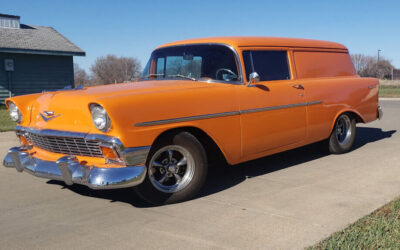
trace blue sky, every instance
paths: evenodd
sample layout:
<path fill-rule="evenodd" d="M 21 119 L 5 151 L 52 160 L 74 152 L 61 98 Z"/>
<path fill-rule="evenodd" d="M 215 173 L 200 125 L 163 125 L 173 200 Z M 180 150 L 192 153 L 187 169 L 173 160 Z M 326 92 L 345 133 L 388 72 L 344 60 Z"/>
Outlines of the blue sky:
<path fill-rule="evenodd" d="M 152 50 L 159 45 L 168 42 L 191 38 L 217 36 L 272 36 L 308 38 L 335 41 L 346 45 L 352 53 L 361 53 L 376 56 L 378 48 L 382 50 L 381 55 L 390 59 L 396 67 L 400 69 L 400 14 L 400 1 L 337 0 L 301 1 L 280 0 L 276 1 L 261 1 L 251 0 L 243 1 L 191 0 L 181 1 L 168 0 L 160 1 L 151 0 L 135 1 L 108 1 L 70 0 L 66 1 L 48 0 L 23 1 L 17 0 L 0 0 L 0 13 L 20 15 L 22 24 L 52 26 L 88 53 L 86 57 L 75 57 L 74 61 L 87 70 L 97 57 L 109 54 L 137 57 L 144 66 Z"/>

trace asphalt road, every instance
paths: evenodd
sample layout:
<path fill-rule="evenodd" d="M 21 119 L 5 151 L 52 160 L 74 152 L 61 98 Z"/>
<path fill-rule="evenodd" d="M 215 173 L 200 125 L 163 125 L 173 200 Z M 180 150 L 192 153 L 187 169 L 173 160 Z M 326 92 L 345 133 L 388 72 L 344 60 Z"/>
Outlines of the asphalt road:
<path fill-rule="evenodd" d="M 26 173 L 17 173 L 15 169 L 0 168 L 0 249 L 74 249 L 78 248 L 93 249 L 127 248 L 138 249 L 164 249 L 235 248 L 240 249 L 259 248 L 302 248 L 313 244 L 371 212 L 400 194 L 400 101 L 385 100 L 381 102 L 384 112 L 383 120 L 358 126 L 356 143 L 353 151 L 344 155 L 326 155 L 319 150 L 318 145 L 312 145 L 217 171 L 213 171 L 200 197 L 183 203 L 159 207 L 149 207 L 129 190 L 93 191 L 81 186 L 64 187 L 63 183 L 34 177 Z M 0 157 L 3 158 L 8 148 L 17 144 L 14 133 L 0 133 Z"/>

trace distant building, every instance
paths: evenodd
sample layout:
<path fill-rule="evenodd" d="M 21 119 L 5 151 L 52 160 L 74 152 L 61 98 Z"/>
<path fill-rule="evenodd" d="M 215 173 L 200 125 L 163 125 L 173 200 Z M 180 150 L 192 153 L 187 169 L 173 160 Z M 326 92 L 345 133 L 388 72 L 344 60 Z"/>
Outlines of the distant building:
<path fill-rule="evenodd" d="M 393 78 L 392 76 L 393 80 L 400 80 L 400 69 L 393 69 Z"/>
<path fill-rule="evenodd" d="M 85 56 L 85 52 L 55 30 L 51 27 L 27 25 L 20 24 L 20 17 L 11 15 L 0 14 L 0 102 L 4 103 L 4 99 L 10 96 L 41 92 L 44 90 L 50 90 L 61 89 L 69 85 L 74 86 L 73 60 L 73 56 Z"/>

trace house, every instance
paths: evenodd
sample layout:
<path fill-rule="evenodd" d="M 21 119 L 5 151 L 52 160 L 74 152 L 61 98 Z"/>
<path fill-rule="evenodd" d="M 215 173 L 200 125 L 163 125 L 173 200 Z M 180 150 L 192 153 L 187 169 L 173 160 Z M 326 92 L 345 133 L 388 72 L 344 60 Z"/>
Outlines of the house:
<path fill-rule="evenodd" d="M 85 56 L 85 52 L 51 27 L 39 26 L 20 24 L 20 17 L 11 15 L 0 14 L 0 102 L 4 104 L 4 99 L 11 96 L 42 92 L 45 90 L 54 90 L 61 89 L 67 86 L 74 86 L 73 60 L 73 56 Z"/>

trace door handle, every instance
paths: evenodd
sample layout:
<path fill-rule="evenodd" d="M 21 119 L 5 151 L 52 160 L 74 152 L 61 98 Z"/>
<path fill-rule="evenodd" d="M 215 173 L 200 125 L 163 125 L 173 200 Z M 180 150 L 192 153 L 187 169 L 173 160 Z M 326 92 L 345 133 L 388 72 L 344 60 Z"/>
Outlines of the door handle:
<path fill-rule="evenodd" d="M 304 87 L 300 84 L 295 84 L 291 86 L 294 88 L 299 89 L 304 89 Z"/>

